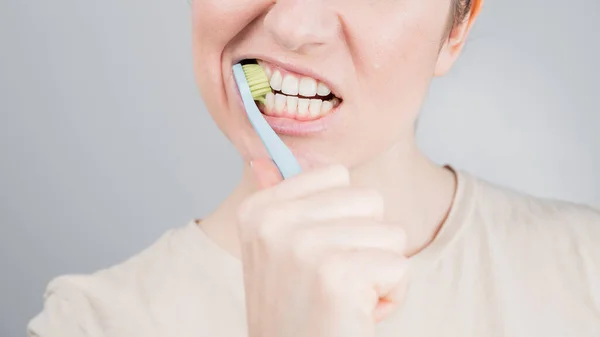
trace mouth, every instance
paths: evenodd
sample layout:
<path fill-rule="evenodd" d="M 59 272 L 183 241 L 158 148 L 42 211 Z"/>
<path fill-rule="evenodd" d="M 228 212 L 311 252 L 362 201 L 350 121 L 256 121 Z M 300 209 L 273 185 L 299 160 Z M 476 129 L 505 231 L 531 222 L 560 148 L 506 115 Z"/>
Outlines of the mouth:
<path fill-rule="evenodd" d="M 331 90 L 331 86 L 322 79 L 316 78 L 306 74 L 302 74 L 264 60 L 257 59 L 243 60 L 242 64 L 257 63 L 265 70 L 272 91 L 266 95 L 264 101 L 256 101 L 259 109 L 276 132 L 292 134 L 310 133 L 321 130 L 326 126 L 326 122 L 342 105 L 343 99 Z"/>

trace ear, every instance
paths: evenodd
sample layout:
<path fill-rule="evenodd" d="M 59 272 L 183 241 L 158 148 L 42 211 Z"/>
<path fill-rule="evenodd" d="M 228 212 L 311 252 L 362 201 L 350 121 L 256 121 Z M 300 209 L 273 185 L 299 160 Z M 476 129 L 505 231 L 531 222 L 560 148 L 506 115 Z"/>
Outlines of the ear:
<path fill-rule="evenodd" d="M 453 27 L 449 35 L 446 39 L 439 53 L 434 74 L 436 76 L 443 76 L 449 71 L 457 59 L 461 52 L 472 26 L 479 14 L 483 5 L 484 0 L 473 0 L 471 9 L 466 18 L 459 24 Z"/>

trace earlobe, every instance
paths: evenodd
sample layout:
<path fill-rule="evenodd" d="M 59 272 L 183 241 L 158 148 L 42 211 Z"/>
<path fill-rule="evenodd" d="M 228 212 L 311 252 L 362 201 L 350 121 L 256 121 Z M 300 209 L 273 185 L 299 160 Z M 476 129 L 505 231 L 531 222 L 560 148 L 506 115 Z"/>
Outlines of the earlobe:
<path fill-rule="evenodd" d="M 456 59 L 455 57 L 452 57 L 451 48 L 447 39 L 440 50 L 434 72 L 434 76 L 437 77 L 443 76 L 450 70 Z"/>
<path fill-rule="evenodd" d="M 451 68 L 459 56 L 461 52 L 472 26 L 479 14 L 484 1 L 485 0 L 473 0 L 472 6 L 469 13 L 462 22 L 453 28 L 440 49 L 434 73 L 436 77 L 445 75 Z"/>

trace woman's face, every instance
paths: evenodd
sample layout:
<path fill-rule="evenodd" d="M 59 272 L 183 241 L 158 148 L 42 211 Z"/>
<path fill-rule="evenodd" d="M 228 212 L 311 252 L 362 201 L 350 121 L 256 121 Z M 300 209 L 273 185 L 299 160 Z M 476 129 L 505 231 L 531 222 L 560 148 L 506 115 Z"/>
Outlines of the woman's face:
<path fill-rule="evenodd" d="M 452 0 L 193 0 L 193 41 L 195 73 L 202 95 L 209 111 L 220 128 L 233 143 L 247 161 L 267 154 L 248 121 L 232 73 L 232 65 L 242 60 L 255 59 L 268 70 L 276 94 L 261 109 L 267 116 L 268 121 L 294 153 L 304 168 L 339 162 L 351 167 L 365 162 L 393 148 L 412 142 L 414 124 L 431 79 L 451 62 L 439 52 L 447 33 Z"/>

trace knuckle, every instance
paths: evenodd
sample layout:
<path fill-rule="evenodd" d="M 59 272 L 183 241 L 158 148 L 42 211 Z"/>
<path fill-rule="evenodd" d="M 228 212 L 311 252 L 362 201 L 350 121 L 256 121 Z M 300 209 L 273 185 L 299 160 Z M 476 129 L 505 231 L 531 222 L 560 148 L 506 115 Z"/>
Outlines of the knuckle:
<path fill-rule="evenodd" d="M 349 188 L 343 193 L 347 193 L 348 196 L 359 201 L 363 203 L 374 204 L 383 203 L 383 198 L 380 193 L 376 190 L 372 188 L 367 188 L 362 187 L 358 188 Z"/>
<path fill-rule="evenodd" d="M 252 194 L 243 200 L 239 206 L 237 210 L 237 215 L 239 220 L 243 221 L 247 221 L 254 218 L 254 215 L 264 208 L 264 205 L 271 205 L 276 200 L 276 196 L 272 190 L 263 190 Z"/>
<path fill-rule="evenodd" d="M 393 225 L 389 225 L 389 237 L 392 239 L 394 246 L 401 247 L 399 248 L 403 250 L 406 248 L 407 244 L 407 235 L 405 230 L 397 226 Z"/>
<path fill-rule="evenodd" d="M 244 199 L 239 206 L 237 210 L 237 216 L 239 221 L 243 223 L 251 221 L 256 217 L 257 213 L 259 213 L 261 208 L 265 204 L 267 199 L 264 191 L 260 191 Z"/>
<path fill-rule="evenodd" d="M 267 246 L 269 246 L 267 245 L 275 240 L 275 234 L 273 230 L 273 226 L 263 223 L 257 229 L 256 234 L 255 236 L 258 241 Z"/>
<path fill-rule="evenodd" d="M 298 260 L 304 260 L 310 255 L 313 245 L 315 239 L 313 231 L 306 230 L 299 230 L 294 233 L 290 247 L 292 256 Z"/>
<path fill-rule="evenodd" d="M 253 200 L 252 198 L 248 198 L 241 203 L 237 211 L 236 215 L 239 223 L 243 224 L 249 222 L 254 209 Z"/>
<path fill-rule="evenodd" d="M 349 196 L 353 207 L 367 211 L 370 213 L 379 214 L 383 212 L 384 208 L 384 200 L 381 194 L 377 191 L 373 189 L 367 188 L 360 188 L 362 189 L 357 189 L 351 192 Z"/>
<path fill-rule="evenodd" d="M 350 174 L 349 169 L 345 166 L 341 164 L 335 164 L 330 167 L 331 172 L 337 177 L 338 177 L 342 180 L 346 181 L 350 181 Z"/>
<path fill-rule="evenodd" d="M 269 224 L 280 223 L 285 217 L 285 210 L 283 206 L 277 205 L 271 205 L 264 207 L 261 213 L 260 218 L 261 223 Z"/>
<path fill-rule="evenodd" d="M 388 257 L 389 272 L 396 276 L 394 277 L 399 281 L 404 278 L 405 274 L 409 267 L 409 259 L 401 254 L 393 254 Z"/>
<path fill-rule="evenodd" d="M 334 164 L 318 168 L 313 170 L 305 176 L 307 180 L 315 183 L 321 185 L 323 181 L 327 181 L 330 186 L 333 182 L 333 186 L 346 186 L 350 184 L 350 174 L 348 168 L 340 164 Z"/>
<path fill-rule="evenodd" d="M 256 236 L 260 241 L 267 242 L 274 240 L 277 235 L 277 230 L 280 226 L 282 215 L 281 216 L 282 211 L 276 207 L 266 207 L 261 213 L 258 217 L 257 221 L 256 232 Z"/>
<path fill-rule="evenodd" d="M 344 279 L 346 274 L 346 267 L 344 263 L 344 254 L 339 253 L 328 256 L 324 258 L 318 268 L 317 275 L 319 286 L 324 293 L 331 294 L 339 293 L 341 287 L 344 283 Z"/>
<path fill-rule="evenodd" d="M 364 198 L 374 206 L 383 206 L 384 202 L 384 199 L 380 192 L 379 193 L 376 189 L 368 188 L 363 190 L 363 194 Z"/>

